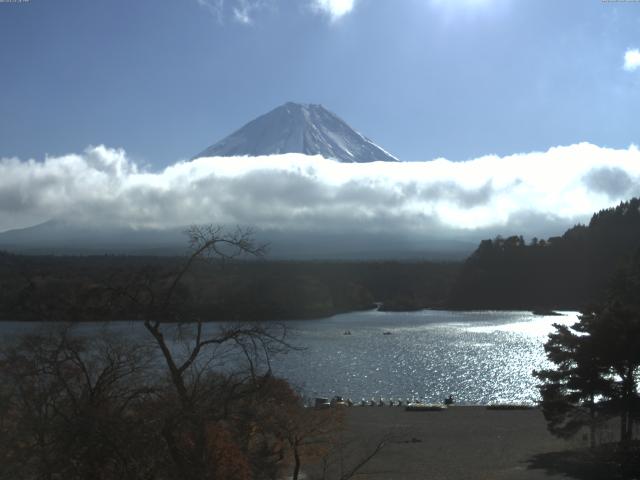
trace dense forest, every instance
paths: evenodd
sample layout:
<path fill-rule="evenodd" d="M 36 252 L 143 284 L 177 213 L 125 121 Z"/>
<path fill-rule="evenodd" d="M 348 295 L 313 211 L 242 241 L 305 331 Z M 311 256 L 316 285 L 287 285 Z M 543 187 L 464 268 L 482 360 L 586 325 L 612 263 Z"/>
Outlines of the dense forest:
<path fill-rule="evenodd" d="M 384 303 L 383 309 L 408 310 L 443 306 L 460 267 L 458 263 L 418 262 L 291 262 L 263 260 L 216 262 L 199 259 L 182 283 L 180 294 L 186 309 L 206 320 L 279 320 L 321 317 L 343 312 L 373 308 L 376 302 Z M 0 256 L 0 319 L 27 320 L 101 320 L 107 318 L 134 319 L 142 315 L 137 306 L 120 302 L 114 306 L 108 292 L 142 281 L 155 288 L 169 281 L 185 258 L 114 256 L 24 256 L 5 253 Z"/>
<path fill-rule="evenodd" d="M 606 293 L 606 287 L 614 273 L 629 263 L 640 246 L 640 199 L 634 198 L 615 207 L 601 211 L 593 215 L 588 225 L 578 225 L 568 230 L 562 236 L 541 240 L 534 238 L 528 243 L 520 236 L 484 240 L 465 263 L 452 288 L 449 307 L 465 309 L 579 309 L 590 303 L 601 301 Z"/>

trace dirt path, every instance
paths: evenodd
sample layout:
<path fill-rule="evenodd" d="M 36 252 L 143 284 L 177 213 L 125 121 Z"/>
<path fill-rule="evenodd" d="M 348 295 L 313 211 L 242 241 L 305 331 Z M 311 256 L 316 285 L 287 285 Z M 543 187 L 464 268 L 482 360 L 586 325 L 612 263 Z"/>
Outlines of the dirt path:
<path fill-rule="evenodd" d="M 350 434 L 370 445 L 387 433 L 392 438 L 383 450 L 354 477 L 360 480 L 424 480 L 500 480 L 504 479 L 523 480 L 568 478 L 561 475 L 548 474 L 544 469 L 533 469 L 531 461 L 535 455 L 586 446 L 586 439 L 580 437 L 569 442 L 557 439 L 548 433 L 542 413 L 538 410 L 504 411 L 487 410 L 483 407 L 454 407 L 442 412 L 405 412 L 403 408 L 379 407 L 355 407 L 349 409 L 347 416 Z"/>

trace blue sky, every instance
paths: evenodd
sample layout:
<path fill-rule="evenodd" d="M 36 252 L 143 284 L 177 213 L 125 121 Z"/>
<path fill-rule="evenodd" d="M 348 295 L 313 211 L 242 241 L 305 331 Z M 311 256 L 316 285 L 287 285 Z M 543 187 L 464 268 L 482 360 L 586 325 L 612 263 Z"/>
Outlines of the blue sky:
<path fill-rule="evenodd" d="M 0 157 L 36 158 L 82 151 L 90 144 L 121 148 L 137 163 L 159 169 L 196 153 L 254 117 L 286 101 L 321 103 L 402 160 L 427 160 L 442 156 L 457 162 L 487 154 L 507 155 L 588 141 L 603 147 L 624 148 L 640 141 L 637 117 L 640 105 L 640 53 L 640 4 L 603 2 L 596 0 L 327 0 L 32 0 L 22 3 L 0 3 Z"/>

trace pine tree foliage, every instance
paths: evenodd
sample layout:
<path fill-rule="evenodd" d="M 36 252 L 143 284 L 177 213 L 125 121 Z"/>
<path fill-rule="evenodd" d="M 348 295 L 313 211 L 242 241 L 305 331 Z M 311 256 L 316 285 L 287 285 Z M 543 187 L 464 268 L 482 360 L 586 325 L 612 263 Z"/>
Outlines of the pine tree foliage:
<path fill-rule="evenodd" d="M 638 393 L 638 382 L 640 378 L 640 250 L 629 266 L 619 271 L 612 282 L 605 302 L 585 310 L 576 324 L 569 327 L 557 324 L 544 347 L 548 358 L 556 368 L 533 373 L 544 382 L 540 386 L 543 410 L 551 432 L 562 437 L 571 437 L 586 426 L 590 427 L 592 447 L 595 442 L 595 433 L 598 425 L 614 416 L 620 418 L 620 442 L 632 441 L 634 423 L 640 416 L 640 397 Z"/>

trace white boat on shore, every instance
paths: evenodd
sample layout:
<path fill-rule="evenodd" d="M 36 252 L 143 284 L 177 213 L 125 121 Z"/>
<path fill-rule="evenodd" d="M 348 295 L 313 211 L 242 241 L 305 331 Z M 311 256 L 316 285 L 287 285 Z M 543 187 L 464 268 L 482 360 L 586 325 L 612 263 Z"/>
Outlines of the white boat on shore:
<path fill-rule="evenodd" d="M 411 402 L 406 405 L 405 410 L 408 411 L 443 411 L 447 409 L 447 406 L 443 404 L 433 404 L 417 402 Z"/>
<path fill-rule="evenodd" d="M 531 410 L 537 407 L 533 404 L 517 403 L 493 403 L 486 405 L 486 410 Z"/>

